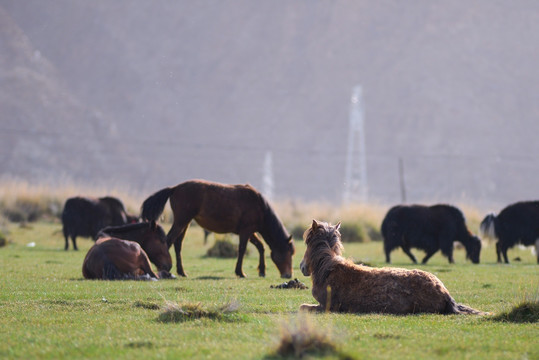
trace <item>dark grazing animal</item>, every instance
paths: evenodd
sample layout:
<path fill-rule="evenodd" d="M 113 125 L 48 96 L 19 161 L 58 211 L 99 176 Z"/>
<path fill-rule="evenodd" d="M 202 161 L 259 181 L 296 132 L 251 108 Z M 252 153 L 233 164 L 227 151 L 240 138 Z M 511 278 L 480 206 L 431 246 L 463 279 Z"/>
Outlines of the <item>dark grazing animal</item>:
<path fill-rule="evenodd" d="M 131 279 L 135 280 L 158 279 L 158 276 L 153 272 L 147 255 L 138 243 L 131 241 L 114 238 L 100 238 L 93 247 L 91 247 L 84 260 L 82 270 L 84 278 L 89 279 L 118 280 L 126 280 Z"/>
<path fill-rule="evenodd" d="M 166 236 L 162 227 L 154 222 L 144 222 L 117 226 L 107 227 L 103 229 L 98 233 L 97 238 L 101 238 L 112 237 L 135 242 L 139 244 L 148 256 L 150 261 L 155 264 L 159 272 L 159 278 L 174 278 L 169 272 L 172 267 L 172 260 L 166 240 Z"/>
<path fill-rule="evenodd" d="M 121 201 L 116 198 L 112 197 L 93 198 L 87 197 L 75 197 L 67 199 L 62 214 L 63 232 L 65 239 L 65 250 L 68 250 L 69 243 L 68 238 L 71 237 L 74 249 L 78 250 L 76 243 L 77 236 L 86 237 L 90 237 L 95 240 L 99 230 L 107 226 L 122 225 L 131 222 L 136 221 L 137 218 L 127 214 Z"/>
<path fill-rule="evenodd" d="M 255 245 L 259 253 L 259 264 L 258 268 L 259 276 L 265 276 L 264 246 L 255 232 L 259 232 L 271 249 L 271 258 L 284 278 L 290 278 L 292 274 L 292 257 L 295 251 L 292 239 L 277 216 L 264 197 L 250 185 L 228 185 L 200 180 L 192 180 L 180 184 L 174 187 L 168 187 L 153 194 L 143 202 L 141 216 L 144 220 L 155 221 L 163 211 L 166 203 L 169 198 L 174 218 L 172 226 L 167 235 L 169 247 L 174 244 L 177 263 L 177 271 L 179 275 L 186 276 L 182 264 L 181 253 L 182 243 L 191 220 L 194 219 L 201 227 L 216 233 L 234 233 L 239 235 L 240 242 L 238 258 L 235 271 L 236 275 L 240 277 L 246 277 L 241 268 L 248 240 Z"/>
<path fill-rule="evenodd" d="M 398 314 L 429 313 L 452 314 L 482 314 L 482 312 L 461 304 L 457 304 L 443 284 L 435 275 L 421 270 L 411 270 L 395 268 L 374 268 L 362 265 L 357 265 L 341 256 L 343 248 L 341 241 L 339 230 L 340 223 L 334 226 L 327 223 L 314 220 L 311 226 L 305 233 L 304 237 L 307 247 L 300 268 L 303 274 L 312 278 L 312 295 L 319 303 L 318 305 L 302 304 L 299 310 L 359 313 L 381 313 Z"/>
<path fill-rule="evenodd" d="M 448 205 L 436 205 L 432 206 L 414 205 L 409 206 L 399 205 L 390 209 L 383 220 L 381 229 L 384 240 L 384 249 L 386 256 L 386 262 L 390 264 L 390 252 L 400 246 L 413 262 L 417 263 L 415 256 L 410 252 L 410 248 L 418 248 L 424 250 L 426 254 L 422 261 L 424 265 L 433 254 L 440 250 L 448 259 L 450 263 L 454 263 L 453 255 L 454 241 L 462 242 L 466 250 L 466 257 L 475 264 L 479 263 L 481 245 L 481 241 L 468 230 L 465 224 L 465 219 L 461 211 L 455 207 Z"/>
<path fill-rule="evenodd" d="M 483 220 L 480 225 L 480 235 L 492 239 L 497 239 L 496 247 L 497 261 L 501 263 L 501 256 L 503 253 L 504 262 L 509 263 L 507 255 L 507 250 L 518 244 L 529 246 L 535 245 L 537 260 L 539 264 L 539 201 L 528 201 L 524 202 L 517 202 L 506 207 L 496 216 L 493 214 L 488 214 Z"/>

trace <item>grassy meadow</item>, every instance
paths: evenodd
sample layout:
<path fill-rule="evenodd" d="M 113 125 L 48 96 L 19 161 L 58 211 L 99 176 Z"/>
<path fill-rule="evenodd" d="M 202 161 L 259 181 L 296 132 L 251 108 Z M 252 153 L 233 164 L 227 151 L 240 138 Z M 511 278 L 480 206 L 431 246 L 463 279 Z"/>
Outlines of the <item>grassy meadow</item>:
<path fill-rule="evenodd" d="M 82 279 L 81 267 L 84 256 L 93 243 L 88 239 L 79 239 L 79 251 L 64 251 L 60 223 L 55 221 L 22 224 L 3 223 L 9 243 L 0 249 L 0 266 L 2 270 L 0 298 L 0 358 L 164 358 L 233 359 L 278 358 L 275 352 L 287 331 L 296 326 L 311 324 L 311 328 L 328 336 L 339 352 L 318 355 L 325 358 L 370 359 L 539 359 L 539 323 L 520 323 L 495 321 L 493 316 L 457 316 L 425 315 L 403 316 L 339 314 L 317 314 L 304 317 L 297 313 L 299 304 L 314 302 L 309 290 L 269 288 L 285 281 L 279 278 L 277 269 L 267 255 L 267 278 L 257 277 L 257 251 L 252 245 L 244 263 L 245 280 L 234 276 L 235 259 L 220 259 L 204 257 L 214 237 L 204 246 L 201 228 L 191 227 L 184 242 L 183 257 L 187 278 L 154 282 L 130 281 L 91 281 Z M 494 248 L 490 246 L 483 249 L 480 266 L 466 262 L 463 249 L 456 250 L 455 264 L 451 265 L 438 253 L 425 265 L 412 266 L 408 258 L 399 249 L 392 254 L 393 266 L 410 268 L 417 267 L 434 273 L 441 279 L 457 301 L 494 314 L 500 314 L 527 299 L 538 300 L 539 268 L 529 249 L 510 249 L 510 258 L 520 257 L 521 261 L 506 265 L 495 264 Z M 218 308 L 232 303 L 238 309 L 220 318 L 189 318 L 179 322 L 165 322 L 158 320 L 166 307 L 180 304 L 189 304 L 207 308 Z M 377 266 L 383 266 L 382 242 L 345 243 L 345 256 Z M 310 280 L 300 274 L 299 265 L 305 245 L 298 239 L 296 243 L 297 252 L 294 258 L 294 276 L 310 287 Z"/>

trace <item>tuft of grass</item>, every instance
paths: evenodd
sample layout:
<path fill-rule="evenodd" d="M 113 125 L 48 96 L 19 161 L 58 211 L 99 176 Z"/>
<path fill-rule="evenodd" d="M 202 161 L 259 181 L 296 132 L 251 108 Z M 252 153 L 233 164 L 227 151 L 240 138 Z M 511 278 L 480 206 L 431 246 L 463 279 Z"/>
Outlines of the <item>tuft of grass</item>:
<path fill-rule="evenodd" d="M 341 359 L 350 359 L 350 357 L 340 351 L 339 347 L 331 338 L 328 331 L 325 331 L 314 326 L 306 314 L 301 314 L 297 319 L 296 323 L 288 324 L 283 324 L 281 331 L 281 337 L 276 350 L 267 357 L 302 358 L 305 356 L 336 356 Z"/>
<path fill-rule="evenodd" d="M 207 250 L 207 256 L 217 258 L 238 258 L 238 246 L 234 244 L 226 238 L 224 239 L 217 239 L 212 247 Z M 246 255 L 249 255 L 248 249 L 246 249 Z"/>
<path fill-rule="evenodd" d="M 361 223 L 357 222 L 350 222 L 342 222 L 339 231 L 341 234 L 341 238 L 343 242 L 369 242 L 370 240 L 364 227 Z"/>
<path fill-rule="evenodd" d="M 240 305 L 236 302 L 231 302 L 222 306 L 214 308 L 206 308 L 200 303 L 176 303 L 168 301 L 167 302 L 163 310 L 159 315 L 157 321 L 164 323 L 175 323 L 189 321 L 204 318 L 214 320 L 234 320 L 233 314 L 237 311 Z"/>
<path fill-rule="evenodd" d="M 527 300 L 520 303 L 515 306 L 510 310 L 499 314 L 493 317 L 492 320 L 501 322 L 524 323 L 534 323 L 539 322 L 539 300 Z"/>
<path fill-rule="evenodd" d="M 153 302 L 150 302 L 136 301 L 133 306 L 135 307 L 142 308 L 150 310 L 156 310 L 160 309 L 160 306 L 157 304 Z"/>

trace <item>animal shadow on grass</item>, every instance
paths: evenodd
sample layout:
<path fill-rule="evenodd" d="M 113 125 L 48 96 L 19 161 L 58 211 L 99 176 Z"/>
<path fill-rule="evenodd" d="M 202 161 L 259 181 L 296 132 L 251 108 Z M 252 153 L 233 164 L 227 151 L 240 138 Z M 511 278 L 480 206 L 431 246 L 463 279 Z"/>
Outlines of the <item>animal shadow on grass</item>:
<path fill-rule="evenodd" d="M 225 279 L 225 277 L 217 276 L 200 276 L 195 279 L 200 280 L 221 280 Z"/>
<path fill-rule="evenodd" d="M 131 342 L 124 345 L 124 347 L 128 348 L 132 348 L 136 349 L 141 348 L 153 348 L 154 346 L 154 344 L 152 342 L 148 341 L 137 341 L 135 342 Z"/>

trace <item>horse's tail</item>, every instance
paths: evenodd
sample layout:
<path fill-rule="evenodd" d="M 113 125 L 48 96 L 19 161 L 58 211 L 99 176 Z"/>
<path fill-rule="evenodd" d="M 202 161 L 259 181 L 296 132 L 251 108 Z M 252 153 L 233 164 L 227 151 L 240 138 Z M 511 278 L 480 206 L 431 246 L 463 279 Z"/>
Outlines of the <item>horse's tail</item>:
<path fill-rule="evenodd" d="M 457 304 L 457 308 L 459 312 L 459 314 L 463 314 L 480 315 L 487 315 L 488 313 L 472 308 L 466 305 L 461 304 Z"/>
<path fill-rule="evenodd" d="M 456 303 L 454 299 L 451 296 L 450 299 L 447 304 L 445 311 L 446 314 L 457 314 L 478 315 L 487 315 L 488 313 L 472 308 L 466 305 Z"/>
<path fill-rule="evenodd" d="M 174 189 L 167 187 L 153 194 L 144 201 L 141 208 L 141 218 L 146 221 L 152 222 L 157 220 L 164 210 L 165 205 L 171 194 Z"/>

